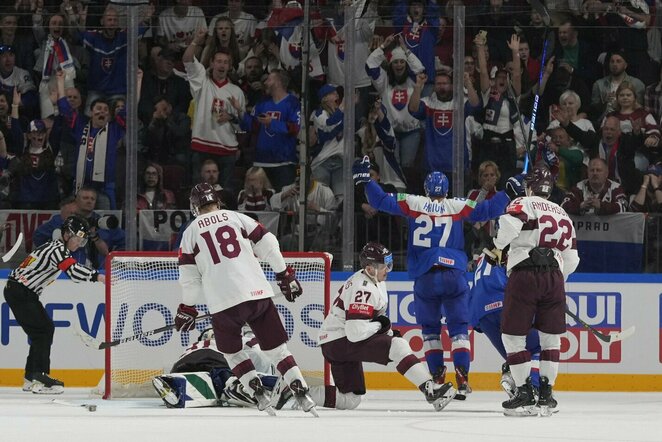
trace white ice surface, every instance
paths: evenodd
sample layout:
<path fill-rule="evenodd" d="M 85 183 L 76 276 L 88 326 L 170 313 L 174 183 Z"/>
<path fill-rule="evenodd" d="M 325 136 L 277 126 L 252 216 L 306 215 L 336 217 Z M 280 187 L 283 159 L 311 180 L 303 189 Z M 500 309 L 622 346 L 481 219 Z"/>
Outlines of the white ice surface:
<path fill-rule="evenodd" d="M 166 409 L 160 399 L 118 400 L 107 401 L 92 397 L 83 389 L 67 388 L 63 395 L 51 396 L 23 393 L 17 388 L 0 388 L 0 441 L 134 442 L 164 441 L 193 442 L 267 442 L 328 441 L 341 442 L 358 441 L 371 442 L 398 441 L 402 442 L 583 441 L 662 441 L 662 393 L 556 393 L 560 412 L 549 418 L 515 418 L 502 416 L 500 404 L 506 394 L 498 392 L 475 392 L 464 402 L 454 401 L 443 411 L 437 414 L 423 399 L 422 395 L 414 391 L 373 391 L 368 393 L 357 410 L 349 411 L 319 409 L 320 419 L 295 410 L 280 410 L 278 417 L 270 417 L 256 409 L 228 408 Z M 53 398 L 77 404 L 97 404 L 97 412 L 90 412 L 86 408 L 52 403 Z"/>

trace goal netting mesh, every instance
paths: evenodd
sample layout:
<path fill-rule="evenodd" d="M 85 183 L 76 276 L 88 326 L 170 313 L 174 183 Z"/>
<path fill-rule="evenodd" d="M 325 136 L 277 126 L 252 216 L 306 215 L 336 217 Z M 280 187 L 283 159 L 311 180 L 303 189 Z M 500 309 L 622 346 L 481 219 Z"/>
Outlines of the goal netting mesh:
<path fill-rule="evenodd" d="M 114 341 L 137 335 L 173 323 L 177 308 L 182 299 L 181 288 L 178 282 L 178 261 L 176 253 L 162 252 L 117 252 L 108 256 L 106 288 L 106 341 Z M 304 375 L 310 383 L 328 383 L 328 375 L 321 352 L 317 344 L 317 335 L 329 302 L 330 267 L 331 259 L 330 254 L 318 253 L 284 253 L 286 263 L 294 268 L 304 292 L 294 303 L 287 302 L 281 294 L 275 282 L 275 276 L 268 263 L 262 263 L 263 270 L 277 295 L 274 299 L 289 338 L 288 347 L 294 356 Z M 196 329 L 189 332 L 179 333 L 173 329 L 157 334 L 146 336 L 106 349 L 104 378 L 100 385 L 104 398 L 119 397 L 142 397 L 155 395 L 151 382 L 153 376 L 169 372 L 173 364 L 190 344 L 197 340 L 202 331 L 211 327 L 211 321 L 207 319 L 196 323 Z M 196 305 L 200 315 L 208 313 L 206 305 Z"/>

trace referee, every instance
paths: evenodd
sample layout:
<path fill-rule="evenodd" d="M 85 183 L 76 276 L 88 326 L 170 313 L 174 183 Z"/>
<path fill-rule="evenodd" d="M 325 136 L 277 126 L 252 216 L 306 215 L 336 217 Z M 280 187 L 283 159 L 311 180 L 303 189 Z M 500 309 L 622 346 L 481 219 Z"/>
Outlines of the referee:
<path fill-rule="evenodd" d="M 25 368 L 25 375 L 23 390 L 39 394 L 59 394 L 64 392 L 64 383 L 49 376 L 50 370 L 50 355 L 54 332 L 54 325 L 39 298 L 45 287 L 55 280 L 63 270 L 75 282 L 91 281 L 104 283 L 105 277 L 96 271 L 77 262 L 70 254 L 86 244 L 89 232 L 89 226 L 86 220 L 76 215 L 67 217 L 62 226 L 62 239 L 49 241 L 36 249 L 14 270 L 10 274 L 4 290 L 4 296 L 17 321 L 30 339 L 30 347 Z"/>

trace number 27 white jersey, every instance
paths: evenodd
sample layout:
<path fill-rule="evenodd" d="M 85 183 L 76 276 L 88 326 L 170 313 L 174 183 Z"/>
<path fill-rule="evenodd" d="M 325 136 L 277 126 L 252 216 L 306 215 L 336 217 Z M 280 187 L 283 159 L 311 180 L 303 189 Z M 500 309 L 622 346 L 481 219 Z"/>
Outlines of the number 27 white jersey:
<path fill-rule="evenodd" d="M 258 260 L 255 255 L 267 255 L 258 248 L 266 246 L 271 248 L 275 245 L 277 255 L 282 259 L 276 240 L 260 223 L 242 214 L 226 210 L 219 210 L 197 216 L 184 232 L 179 253 L 179 280 L 182 287 L 184 304 L 191 305 L 202 302 L 206 302 L 211 313 L 219 312 L 246 301 L 274 297 L 273 288 L 266 278 Z M 274 270 L 281 271 L 286 267 L 282 261 L 282 267 Z M 264 237 L 264 242 L 254 248 Z"/>

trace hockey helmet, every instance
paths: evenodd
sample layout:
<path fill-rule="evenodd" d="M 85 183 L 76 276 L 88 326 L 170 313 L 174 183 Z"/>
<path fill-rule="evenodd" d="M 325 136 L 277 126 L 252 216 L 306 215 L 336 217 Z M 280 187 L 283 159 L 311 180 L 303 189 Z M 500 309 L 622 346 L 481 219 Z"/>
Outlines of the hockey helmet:
<path fill-rule="evenodd" d="M 530 189 L 533 194 L 547 199 L 551 194 L 554 180 L 550 171 L 547 167 L 538 165 L 533 168 L 525 177 L 524 181 L 527 189 Z"/>
<path fill-rule="evenodd" d="M 360 267 L 365 268 L 369 265 L 376 266 L 382 265 L 386 266 L 388 273 L 393 269 L 393 257 L 391 252 L 386 247 L 379 243 L 375 242 L 369 242 L 364 246 L 359 255 Z"/>
<path fill-rule="evenodd" d="M 449 187 L 449 181 L 445 174 L 438 171 L 430 172 L 425 179 L 424 186 L 425 192 L 428 197 L 446 197 Z"/>
<path fill-rule="evenodd" d="M 81 239 L 81 247 L 87 243 L 87 239 L 89 235 L 89 223 L 85 219 L 81 217 L 76 215 L 72 215 L 65 219 L 62 225 L 61 229 L 62 233 L 68 232 L 68 233 Z"/>
<path fill-rule="evenodd" d="M 192 189 L 190 195 L 190 209 L 195 218 L 198 216 L 201 208 L 209 204 L 215 204 L 220 208 L 221 202 L 213 186 L 205 182 L 195 185 Z"/>

